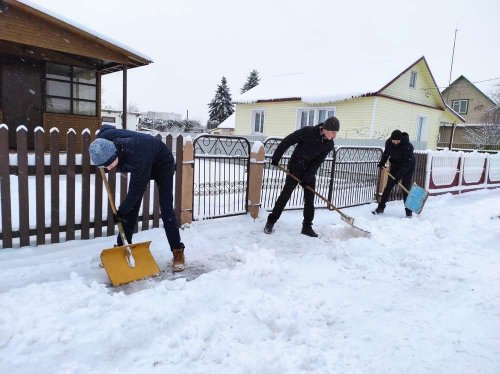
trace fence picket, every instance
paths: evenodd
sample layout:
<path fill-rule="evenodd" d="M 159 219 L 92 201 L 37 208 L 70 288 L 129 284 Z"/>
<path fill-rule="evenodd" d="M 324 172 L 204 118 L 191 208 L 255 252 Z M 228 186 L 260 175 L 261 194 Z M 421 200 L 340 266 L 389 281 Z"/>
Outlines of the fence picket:
<path fill-rule="evenodd" d="M 90 133 L 87 129 L 82 132 L 82 185 L 81 208 L 81 239 L 89 239 L 90 217 L 90 156 L 88 150 L 91 141 L 90 137 Z"/>
<path fill-rule="evenodd" d="M 3 248 L 12 248 L 12 228 L 11 205 L 10 180 L 10 171 L 9 164 L 10 166 L 9 155 L 9 132 L 8 127 L 4 125 L 0 125 L 0 196 L 2 211 L 2 243 Z"/>
<path fill-rule="evenodd" d="M 35 136 L 35 175 L 36 197 L 36 244 L 41 245 L 45 244 L 45 229 L 46 231 L 45 218 L 45 162 L 44 158 L 45 154 L 45 135 L 44 130 L 39 126 L 35 131 L 34 138 Z"/>
<path fill-rule="evenodd" d="M 109 236 L 114 235 L 115 231 L 115 225 L 112 211 L 111 206 L 109 203 L 109 198 L 108 196 L 107 203 L 107 209 L 108 213 L 107 218 L 107 236 Z M 116 203 L 116 172 L 114 171 L 108 171 L 107 176 L 110 189 L 113 195 L 112 198 L 118 209 L 118 205 Z"/>
<path fill-rule="evenodd" d="M 100 173 L 95 166 L 92 170 L 95 177 L 95 189 L 94 220 L 94 237 L 102 237 L 102 227 L 103 221 L 102 217 L 103 197 L 103 182 L 102 177 Z"/>
<path fill-rule="evenodd" d="M 50 159 L 51 181 L 51 243 L 59 243 L 60 237 L 60 230 L 59 226 L 60 222 L 59 217 L 59 146 L 59 132 L 55 127 L 50 132 Z"/>
<path fill-rule="evenodd" d="M 27 130 L 25 127 L 20 127 L 16 133 L 17 147 L 18 178 L 19 208 L 19 224 L 20 246 L 29 246 L 30 242 L 29 235 L 29 206 L 28 183 L 28 174 L 27 143 L 28 139 Z"/>
<path fill-rule="evenodd" d="M 66 240 L 75 240 L 75 163 L 76 141 L 76 132 L 71 128 L 67 133 L 67 150 L 66 173 L 66 183 L 67 187 L 66 192 Z"/>

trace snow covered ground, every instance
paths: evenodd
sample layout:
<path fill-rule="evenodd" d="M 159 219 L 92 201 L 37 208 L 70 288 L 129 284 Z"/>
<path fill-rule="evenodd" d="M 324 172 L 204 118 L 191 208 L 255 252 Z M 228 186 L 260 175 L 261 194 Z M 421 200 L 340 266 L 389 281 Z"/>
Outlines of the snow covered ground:
<path fill-rule="evenodd" d="M 115 289 L 110 287 L 104 270 L 98 267 L 100 251 L 113 245 L 113 237 L 19 249 L 0 250 L 0 373 L 417 373 L 500 373 L 500 218 L 500 190 L 430 197 L 422 214 L 411 220 L 405 219 L 401 202 L 390 203 L 383 216 L 370 215 L 374 205 L 345 209 L 346 213 L 356 218 L 356 223 L 372 232 L 370 239 L 360 235 L 340 220 L 336 212 L 316 210 L 315 228 L 321 236 L 317 239 L 300 236 L 301 211 L 286 211 L 270 236 L 262 232 L 265 216 L 254 222 L 248 215 L 196 222 L 181 232 L 186 248 L 188 271 L 175 277 L 169 270 L 170 257 L 162 229 L 136 234 L 135 241 L 153 240 L 151 249 L 161 268 L 166 271 L 159 279 L 143 281 Z"/>

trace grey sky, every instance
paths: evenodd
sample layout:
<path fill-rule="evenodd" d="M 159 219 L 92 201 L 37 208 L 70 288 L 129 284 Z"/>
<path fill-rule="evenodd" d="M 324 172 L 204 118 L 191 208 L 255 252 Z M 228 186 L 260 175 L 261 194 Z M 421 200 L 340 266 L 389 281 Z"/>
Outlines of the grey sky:
<path fill-rule="evenodd" d="M 258 69 L 262 80 L 274 75 L 302 72 L 312 72 L 333 70 L 356 75 L 360 68 L 373 72 L 375 82 L 380 82 L 380 74 L 385 74 L 388 81 L 424 54 L 438 84 L 444 87 L 448 84 L 454 29 L 459 27 L 452 80 L 463 74 L 473 82 L 500 77 L 500 29 L 497 25 L 500 6 L 499 0 L 471 0 L 369 1 L 351 0 L 347 1 L 317 0 L 300 1 L 290 0 L 281 1 L 264 0 L 242 1 L 232 0 L 140 0 L 91 0 L 79 1 L 57 0 L 31 0 L 31 1 L 114 39 L 154 59 L 153 65 L 129 70 L 129 102 L 137 105 L 141 111 L 151 110 L 181 113 L 184 118 L 188 109 L 190 118 L 200 120 L 204 125 L 208 117 L 208 103 L 212 98 L 223 74 L 227 79 L 234 99 L 252 69 Z M 121 106 L 121 72 L 107 76 L 103 81 L 103 102 L 118 108 Z M 488 94 L 500 83 L 498 79 L 477 85 Z"/>

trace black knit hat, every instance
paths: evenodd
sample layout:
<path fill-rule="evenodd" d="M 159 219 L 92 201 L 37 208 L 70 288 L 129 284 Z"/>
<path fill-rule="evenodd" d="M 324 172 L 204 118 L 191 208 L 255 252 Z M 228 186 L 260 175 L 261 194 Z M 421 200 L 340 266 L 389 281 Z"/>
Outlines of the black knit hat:
<path fill-rule="evenodd" d="M 391 140 L 402 140 L 402 132 L 399 130 L 394 130 L 391 135 Z"/>
<path fill-rule="evenodd" d="M 339 131 L 340 126 L 340 122 L 339 121 L 335 116 L 330 116 L 332 117 L 327 118 L 323 124 L 322 123 L 322 128 L 328 131 Z"/>

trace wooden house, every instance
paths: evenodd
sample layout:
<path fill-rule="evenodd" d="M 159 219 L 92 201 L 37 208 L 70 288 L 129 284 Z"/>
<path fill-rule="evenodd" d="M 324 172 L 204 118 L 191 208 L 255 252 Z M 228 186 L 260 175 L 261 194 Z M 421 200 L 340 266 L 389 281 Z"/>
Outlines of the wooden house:
<path fill-rule="evenodd" d="M 13 0 L 0 0 L 0 123 L 5 123 L 9 128 L 9 147 L 16 148 L 15 134 L 17 126 L 24 125 L 28 130 L 28 147 L 33 149 L 33 130 L 40 125 L 48 135 L 50 128 L 57 127 L 62 135 L 70 128 L 75 129 L 78 137 L 83 129 L 89 128 L 93 132 L 101 126 L 101 76 L 123 70 L 123 102 L 124 114 L 127 103 L 127 70 L 152 63 L 151 59 L 120 45 L 104 37 L 31 4 Z M 64 150 L 64 139 L 59 146 Z"/>

